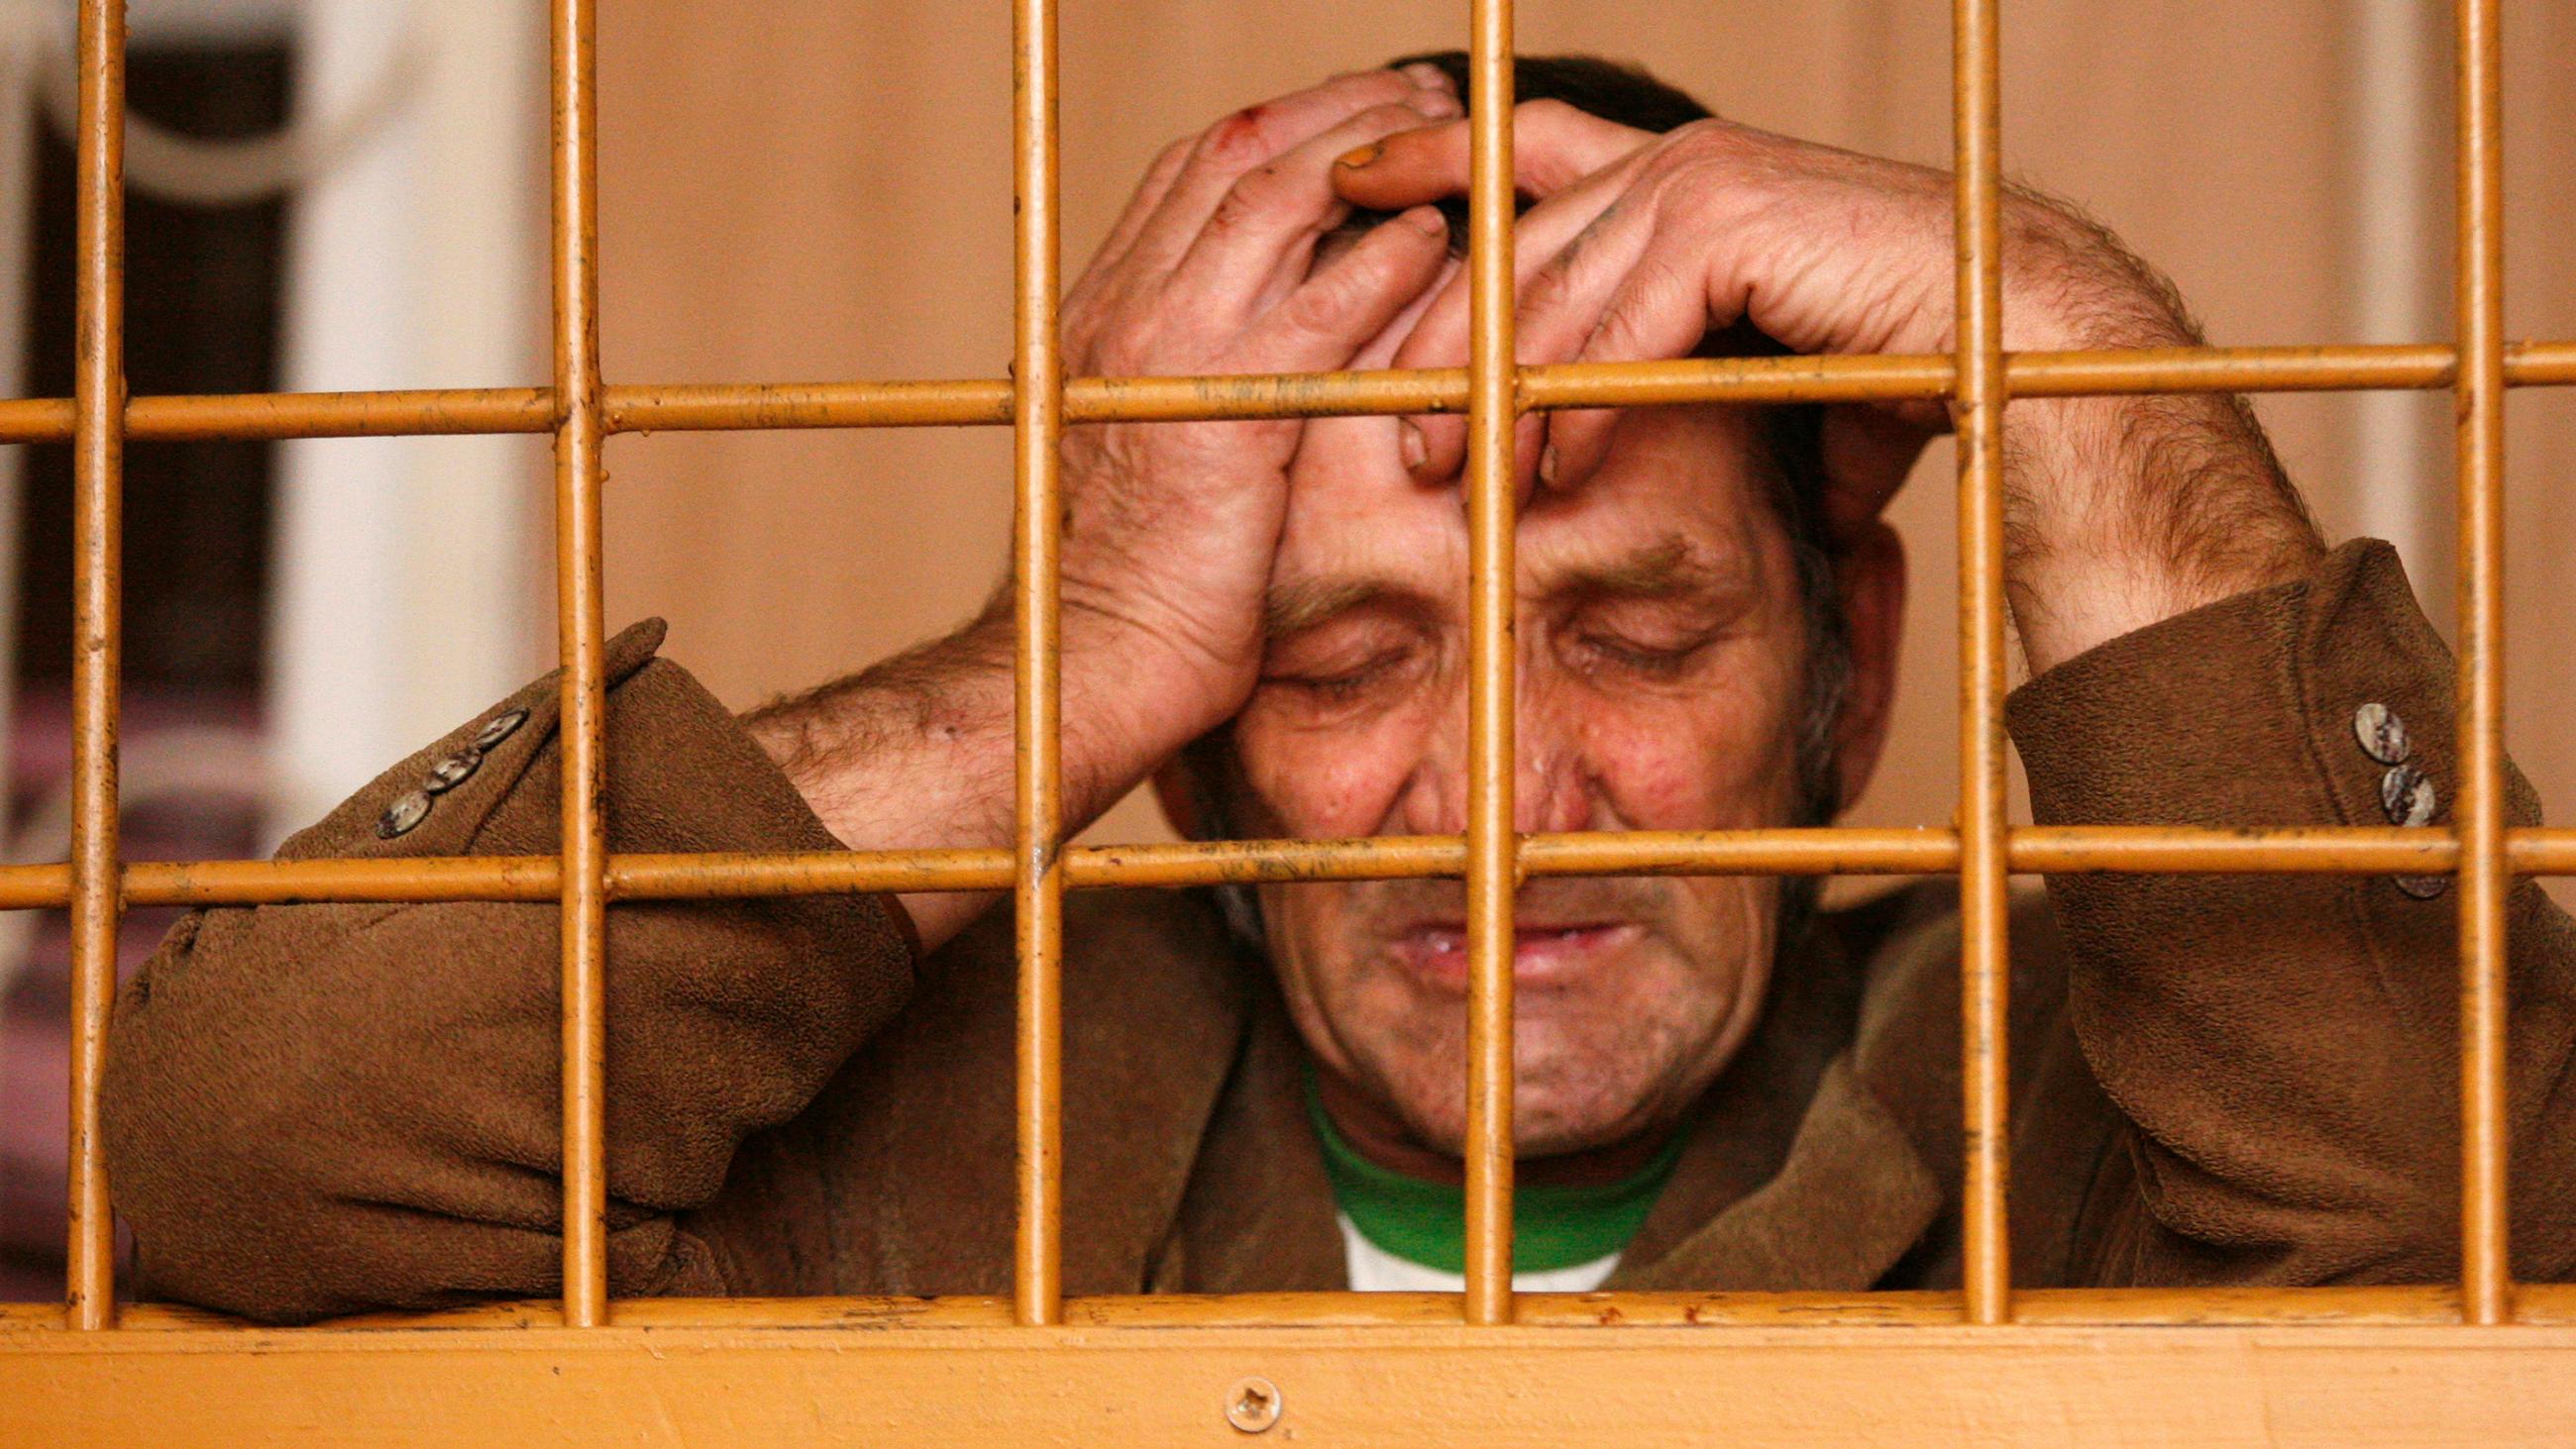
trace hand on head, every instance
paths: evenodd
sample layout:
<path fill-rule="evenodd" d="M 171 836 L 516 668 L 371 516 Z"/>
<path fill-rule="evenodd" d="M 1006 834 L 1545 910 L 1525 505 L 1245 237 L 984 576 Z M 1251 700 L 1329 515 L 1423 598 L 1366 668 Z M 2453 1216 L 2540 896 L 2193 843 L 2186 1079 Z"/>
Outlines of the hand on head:
<path fill-rule="evenodd" d="M 1339 370 L 1430 284 L 1446 261 L 1446 228 L 1436 208 L 1416 208 L 1317 265 L 1316 242 L 1349 213 L 1329 181 L 1334 159 L 1395 132 L 1458 116 L 1460 103 L 1436 70 L 1355 73 L 1237 113 L 1162 152 L 1063 304 L 1067 362 L 1076 375 L 1218 375 Z M 1301 424 L 1287 420 L 1089 425 L 1068 429 L 1063 452 L 1067 518 L 1062 550 L 1068 692 L 1154 699 L 1151 709 L 1107 707 L 1146 742 L 1176 748 L 1239 708 L 1257 668 L 1261 602 L 1285 507 L 1286 474 Z M 1111 679 L 1086 678 L 1090 659 L 1106 660 Z"/>
<path fill-rule="evenodd" d="M 1523 364 L 1667 360 L 1694 356 L 1710 335 L 1745 323 L 1797 353 L 1941 352 L 1949 347 L 1948 185 L 1937 174 L 1706 119 L 1660 135 L 1616 124 L 1554 99 L 1525 102 L 1515 111 L 1515 189 L 1533 201 L 1515 227 L 1516 355 Z M 1913 404 L 1834 408 L 1825 425 L 1831 516 L 1848 531 L 1875 519 L 1943 418 L 1936 406 Z M 1393 210 L 1463 194 L 1468 184 L 1469 125 L 1462 118 L 1396 132 L 1334 170 L 1336 191 L 1357 206 Z M 1525 421 L 1516 462 L 1523 484 L 1572 489 L 1600 467 L 1617 413 L 1600 409 L 1555 412 L 1544 431 Z M 1462 275 L 1445 284 L 1393 358 L 1395 367 L 1463 366 L 1469 329 L 1468 282 Z M 1406 451 L 1419 477 L 1446 477 L 1463 465 L 1466 427 L 1456 415 L 1409 418 Z"/>

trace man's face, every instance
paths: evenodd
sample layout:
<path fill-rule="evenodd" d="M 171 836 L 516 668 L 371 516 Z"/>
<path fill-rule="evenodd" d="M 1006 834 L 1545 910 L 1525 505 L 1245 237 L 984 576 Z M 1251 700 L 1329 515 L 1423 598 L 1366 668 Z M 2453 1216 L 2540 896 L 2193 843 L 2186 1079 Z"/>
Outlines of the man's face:
<path fill-rule="evenodd" d="M 1620 422 L 1607 463 L 1573 494 L 1540 491 L 1524 508 L 1517 535 L 1517 828 L 1523 831 L 1707 829 L 1791 824 L 1798 809 L 1798 739 L 1804 722 L 1806 633 L 1790 544 L 1763 491 L 1753 418 L 1739 409 L 1635 409 Z M 1395 419 L 1339 418 L 1311 423 L 1295 464 L 1261 684 L 1236 724 L 1232 824 L 1250 833 L 1307 838 L 1461 833 L 1467 816 L 1468 541 L 1460 489 L 1414 482 L 1399 464 Z M 1761 1008 L 1774 946 L 1777 883 L 1764 877 L 1538 879 L 1520 891 L 1516 912 L 1517 1130 L 1521 1152 L 1538 1156 L 1611 1143 L 1674 1120 L 1737 1051 Z M 1294 1017 L 1322 1067 L 1393 1114 L 1424 1145 L 1454 1153 L 1465 1136 L 1465 888 L 1453 879 L 1266 886 L 1261 901 L 1273 959 Z"/>

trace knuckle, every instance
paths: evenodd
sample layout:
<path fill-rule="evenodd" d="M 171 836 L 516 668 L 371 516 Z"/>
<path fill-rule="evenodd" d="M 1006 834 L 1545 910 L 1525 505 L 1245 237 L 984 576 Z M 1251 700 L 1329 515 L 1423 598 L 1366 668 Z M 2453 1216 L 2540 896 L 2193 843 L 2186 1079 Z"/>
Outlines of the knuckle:
<path fill-rule="evenodd" d="M 1229 115 L 1200 136 L 1194 146 L 1194 157 L 1203 162 L 1220 165 L 1250 165 L 1269 154 L 1270 143 L 1267 131 L 1268 106 L 1256 105 Z"/>
<path fill-rule="evenodd" d="M 1265 210 L 1261 188 L 1239 182 L 1221 195 L 1203 228 L 1209 235 L 1220 236 L 1241 232 Z"/>
<path fill-rule="evenodd" d="M 1577 118 L 1584 114 L 1579 108 L 1560 98 L 1546 97 L 1519 103 L 1515 109 L 1518 122 L 1547 126 L 1561 125 Z"/>
<path fill-rule="evenodd" d="M 1428 124 L 1428 119 L 1423 112 L 1408 104 L 1398 102 L 1372 106 L 1354 116 L 1350 130 L 1364 130 L 1373 134 L 1384 134 Z"/>
<path fill-rule="evenodd" d="M 1666 134 L 1674 138 L 1675 144 L 1703 147 L 1715 147 L 1734 144 L 1746 133 L 1745 128 L 1717 117 L 1707 117 L 1687 123 Z"/>
<path fill-rule="evenodd" d="M 1535 273 L 1522 289 L 1521 308 L 1526 313 L 1551 312 L 1567 304 L 1573 292 L 1573 276 L 1567 258 L 1551 263 Z"/>
<path fill-rule="evenodd" d="M 1374 96 L 1397 98 L 1408 94 L 1417 88 L 1409 78 L 1396 71 L 1381 68 L 1340 73 L 1326 83 L 1334 90 L 1353 93 L 1355 97 L 1363 99 Z"/>
<path fill-rule="evenodd" d="M 1293 197 L 1296 188 L 1295 179 L 1276 162 L 1254 168 L 1237 181 L 1229 193 L 1249 215 L 1275 209 Z"/>
<path fill-rule="evenodd" d="M 1349 313 L 1357 289 L 1352 272 L 1347 271 L 1313 281 L 1293 292 L 1280 306 L 1279 323 L 1290 331 L 1312 335 L 1329 335 L 1339 330 L 1341 322 Z"/>

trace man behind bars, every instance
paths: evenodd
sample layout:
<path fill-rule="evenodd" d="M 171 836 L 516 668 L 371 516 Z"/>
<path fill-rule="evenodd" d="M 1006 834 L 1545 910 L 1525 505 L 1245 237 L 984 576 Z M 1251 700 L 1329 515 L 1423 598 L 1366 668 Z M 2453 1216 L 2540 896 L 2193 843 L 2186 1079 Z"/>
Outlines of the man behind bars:
<path fill-rule="evenodd" d="M 2436 1281 L 2456 1271 L 2455 907 L 2440 878 L 2064 876 L 2012 921 L 2013 1272 L 2021 1285 Z M 1520 1287 L 1840 1290 L 1958 1282 L 1958 925 L 1950 891 L 1926 886 L 1835 914 L 1771 878 L 1534 879 L 1516 900 Z M 557 910 L 551 904 L 279 905 L 189 918 L 118 1004 L 106 1100 L 113 1175 L 152 1291 L 272 1320 L 554 1291 L 559 1270 Z M 1467 815 L 1464 427 L 1455 416 L 1079 426 L 1065 438 L 1062 656 L 1067 830 L 1151 777 L 1182 828 L 1209 838 L 1457 834 Z M 1457 1286 L 1467 961 L 1460 882 L 1402 880 L 1073 896 L 1064 966 L 1064 1286 L 1073 1293 Z M 1013 1224 L 1012 921 L 985 896 L 935 894 L 619 905 L 610 912 L 607 1149 L 612 1289 L 623 1296 L 1008 1292 Z M 1878 514 L 1944 414 L 1909 403 L 1796 408 L 1672 407 L 1530 416 L 1518 427 L 1518 829 L 1543 832 L 1814 825 L 1860 793 L 1881 747 L 1895 670 L 1904 552 Z M 2241 401 L 2191 396 L 2020 401 L 2006 413 L 2008 599 L 2032 675 L 2008 709 L 2042 823 L 2204 825 L 2438 823 L 2455 783 L 2448 658 L 2384 544 L 2325 549 Z M 1709 352 L 1946 353 L 1953 347 L 1950 178 L 1731 125 L 1640 73 L 1571 58 L 1521 63 L 1518 155 L 1521 361 L 1669 359 Z M 1064 305 L 1070 364 L 1082 374 L 1213 374 L 1462 365 L 1468 324 L 1456 218 L 1468 151 L 1456 55 L 1346 76 L 1237 114 L 1161 155 Z M 1003 846 L 1013 835 L 1011 621 L 1000 603 L 950 637 L 737 721 L 635 627 L 610 648 L 608 831 L 620 852 Z M 286 845 L 288 857 L 553 853 L 559 845 L 555 683 L 546 679 L 461 726 Z M 2569 923 L 2526 881 L 2511 893 L 2516 1271 L 2555 1278 L 2576 1254 Z M 2004 200 L 2005 345 L 2017 350 L 2199 343 L 2169 285 L 2098 227 L 2043 199 Z"/>

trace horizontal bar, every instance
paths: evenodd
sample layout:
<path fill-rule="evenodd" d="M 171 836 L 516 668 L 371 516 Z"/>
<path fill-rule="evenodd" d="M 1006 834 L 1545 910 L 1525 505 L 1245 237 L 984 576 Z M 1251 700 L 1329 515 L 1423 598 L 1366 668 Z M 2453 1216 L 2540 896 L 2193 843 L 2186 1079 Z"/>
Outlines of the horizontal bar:
<path fill-rule="evenodd" d="M 2030 397 L 2151 393 L 2449 389 L 2455 384 L 2456 352 L 2436 343 L 2018 353 L 2005 356 L 2008 392 Z M 126 436 L 144 441 L 549 433 L 559 420 L 549 387 L 354 392 L 144 396 L 127 403 Z M 1006 379 L 608 386 L 604 413 L 611 432 L 1007 425 L 1013 396 Z M 1758 358 L 1545 365 L 1522 370 L 1522 394 L 1529 409 L 1722 401 L 1771 402 L 1940 398 L 1953 389 L 1953 364 L 1945 355 Z M 1467 391 L 1464 368 L 1234 376 L 1072 379 L 1065 386 L 1068 423 L 1462 411 Z M 2576 340 L 2512 343 L 2505 349 L 2505 382 L 2518 387 L 2576 385 Z M 64 442 L 72 435 L 72 402 L 54 398 L 0 401 L 0 443 Z"/>
<path fill-rule="evenodd" d="M 2328 1287 L 2025 1288 L 2013 1294 L 2014 1323 L 2029 1326 L 2457 1326 L 2460 1297 L 2453 1284 Z M 1811 1292 L 1642 1292 L 1517 1294 L 1515 1323 L 1522 1327 L 1936 1327 L 1959 1322 L 1959 1292 L 1906 1290 L 1844 1294 Z M 1177 1294 L 1069 1296 L 1062 1301 L 1065 1326 L 1102 1328 L 1455 1326 L 1459 1318 L 1455 1293 L 1270 1292 L 1222 1295 Z M 921 1330 L 1005 1327 L 1013 1321 L 1007 1296 L 640 1299 L 617 1299 L 614 1320 L 622 1328 L 797 1329 L 863 1328 Z M 121 1309 L 118 1328 L 136 1333 L 223 1329 L 280 1338 L 321 1338 L 424 1329 L 553 1328 L 560 1320 L 552 1300 L 496 1301 L 438 1312 L 365 1315 L 294 1329 L 258 1328 L 223 1314 L 176 1304 L 133 1304 Z M 2514 1322 L 2526 1326 L 2576 1326 L 2576 1284 L 2528 1284 L 2519 1289 Z M 0 1335 L 60 1329 L 63 1315 L 51 1304 L 0 1304 Z"/>
<path fill-rule="evenodd" d="M 2439 875 L 2455 871 L 2459 852 L 2450 831 L 2429 828 L 2331 827 L 2263 829 L 2105 826 L 2015 828 L 2007 855 L 2015 873 Z M 132 862 L 124 868 L 128 906 L 203 906 L 333 902 L 554 901 L 560 894 L 560 864 L 554 856 L 481 856 L 358 860 Z M 1956 872 L 1958 839 L 1950 830 L 1832 828 L 1755 831 L 1532 834 L 1523 838 L 1523 867 L 1533 876 L 1739 874 L 1826 875 L 1930 875 Z M 612 854 L 606 870 L 610 897 L 623 900 L 760 898 L 868 891 L 976 891 L 1009 889 L 1014 878 L 1007 850 Z M 1231 841 L 1070 847 L 1064 854 L 1068 888 L 1157 887 L 1461 876 L 1467 859 L 1460 836 L 1342 840 Z M 2506 860 L 2517 876 L 2576 876 L 2576 828 L 2508 830 Z M 62 907 L 70 894 L 67 864 L 0 865 L 0 910 Z"/>
<path fill-rule="evenodd" d="M 2367 1323 L 2313 1327 L 1862 1324 L 1689 1327 L 1385 1325 L 1206 1328 L 976 1325 L 907 1333 L 864 1322 L 785 1329 L 537 1325 L 374 1332 L 216 1330 L 99 1334 L 0 1331 L 0 1415 L 14 1444 L 196 1443 L 215 1422 L 227 1441 L 415 1446 L 613 1441 L 821 1446 L 880 1442 L 999 1449 L 1105 1440 L 1143 1445 L 1276 1442 L 1597 1446 L 1722 1443 L 1747 1447 L 1900 1442 L 1971 1424 L 1980 1442 L 2164 1444 L 2549 1444 L 2576 1415 L 2576 1329 Z M 1225 1426 L 1251 1392 L 1271 1425 L 1266 1439 Z"/>

